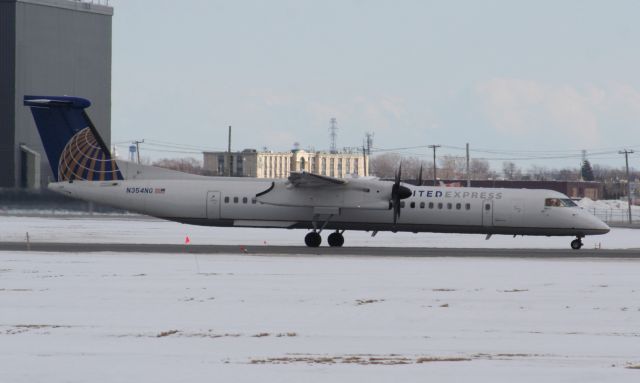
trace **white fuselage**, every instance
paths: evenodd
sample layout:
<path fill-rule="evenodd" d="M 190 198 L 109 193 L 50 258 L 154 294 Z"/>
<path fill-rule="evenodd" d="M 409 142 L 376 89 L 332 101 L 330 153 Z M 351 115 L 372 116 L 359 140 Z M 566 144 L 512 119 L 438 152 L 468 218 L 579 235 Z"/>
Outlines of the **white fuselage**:
<path fill-rule="evenodd" d="M 546 190 L 437 187 L 404 185 L 412 190 L 412 196 L 402 201 L 401 215 L 395 225 L 386 194 L 390 181 L 365 180 L 353 193 L 327 190 L 318 193 L 318 200 L 307 189 L 303 194 L 287 186 L 286 180 L 200 177 L 188 179 L 56 182 L 49 185 L 50 189 L 74 197 L 111 205 L 127 210 L 175 221 L 200 225 L 219 226 L 292 228 L 319 228 L 349 230 L 432 232 L 539 235 L 570 235 L 581 236 L 606 233 L 610 230 L 606 224 L 579 207 L 545 207 L 545 198 L 567 198 L 562 193 Z M 275 195 L 271 190 L 280 190 Z"/>

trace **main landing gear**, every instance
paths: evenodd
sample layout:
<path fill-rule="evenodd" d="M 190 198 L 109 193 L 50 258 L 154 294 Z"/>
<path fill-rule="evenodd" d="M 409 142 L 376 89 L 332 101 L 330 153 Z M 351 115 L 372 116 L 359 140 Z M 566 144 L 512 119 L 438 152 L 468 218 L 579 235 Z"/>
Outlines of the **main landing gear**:
<path fill-rule="evenodd" d="M 342 247 L 344 243 L 344 237 L 341 232 L 340 232 L 336 230 L 335 232 L 331 233 L 328 237 L 328 242 L 331 247 Z"/>
<path fill-rule="evenodd" d="M 583 245 L 583 243 L 581 239 L 581 237 L 578 237 L 572 241 L 571 244 L 571 248 L 575 250 L 579 250 Z"/>
<path fill-rule="evenodd" d="M 305 237 L 305 244 L 309 247 L 319 247 L 322 241 L 322 237 L 321 237 L 319 232 L 313 231 L 308 233 Z"/>
<path fill-rule="evenodd" d="M 344 243 L 344 238 L 343 234 L 344 230 L 340 231 L 336 230 L 336 231 L 330 234 L 327 239 L 329 246 L 334 247 L 342 247 Z M 309 247 L 319 247 L 322 241 L 322 238 L 319 231 L 313 231 L 306 234 L 305 239 L 305 244 Z"/>

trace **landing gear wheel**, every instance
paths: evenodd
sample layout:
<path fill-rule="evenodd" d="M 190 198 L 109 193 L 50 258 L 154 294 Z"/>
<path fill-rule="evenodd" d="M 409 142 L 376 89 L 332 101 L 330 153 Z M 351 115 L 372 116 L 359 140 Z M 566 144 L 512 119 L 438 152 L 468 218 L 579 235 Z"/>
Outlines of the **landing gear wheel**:
<path fill-rule="evenodd" d="M 579 250 L 583 245 L 581 238 L 577 238 L 571 242 L 571 248 L 575 250 Z"/>
<path fill-rule="evenodd" d="M 342 234 L 338 232 L 333 232 L 335 233 L 331 233 L 328 237 L 328 244 L 332 247 L 342 247 L 344 243 L 344 238 Z"/>
<path fill-rule="evenodd" d="M 309 232 L 305 237 L 305 244 L 309 247 L 319 247 L 322 241 L 322 239 L 319 233 L 317 232 Z"/>

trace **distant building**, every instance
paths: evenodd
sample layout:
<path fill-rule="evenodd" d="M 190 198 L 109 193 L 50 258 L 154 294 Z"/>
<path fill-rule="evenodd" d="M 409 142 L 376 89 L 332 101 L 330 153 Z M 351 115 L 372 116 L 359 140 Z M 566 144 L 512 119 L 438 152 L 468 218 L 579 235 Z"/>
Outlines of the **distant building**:
<path fill-rule="evenodd" d="M 208 174 L 219 176 L 225 175 L 264 178 L 287 178 L 291 171 L 304 171 L 332 177 L 341 178 L 348 174 L 357 175 L 367 175 L 369 163 L 369 157 L 358 153 L 349 153 L 309 152 L 297 149 L 290 152 L 275 152 L 265 151 L 261 152 L 251 149 L 246 149 L 240 152 L 203 152 L 203 165 Z"/>
<path fill-rule="evenodd" d="M 22 105 L 24 95 L 64 95 L 84 97 L 91 100 L 92 105 L 87 111 L 108 146 L 110 142 L 111 90 L 111 40 L 113 8 L 94 1 L 46 0 L 0 0 L 0 187 L 18 187 L 37 188 L 52 179 L 52 173 L 30 110 Z"/>

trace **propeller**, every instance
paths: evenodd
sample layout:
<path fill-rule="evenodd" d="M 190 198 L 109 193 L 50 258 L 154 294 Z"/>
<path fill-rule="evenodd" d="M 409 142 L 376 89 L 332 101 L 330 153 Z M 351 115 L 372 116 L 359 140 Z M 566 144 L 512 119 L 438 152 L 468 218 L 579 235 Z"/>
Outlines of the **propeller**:
<path fill-rule="evenodd" d="M 391 197 L 391 201 L 393 208 L 393 222 L 395 226 L 399 217 L 401 213 L 401 208 L 400 204 L 401 200 L 410 197 L 412 194 L 411 190 L 405 186 L 401 186 L 401 180 L 402 164 L 400 164 L 395 176 L 395 180 L 392 188 Z"/>

